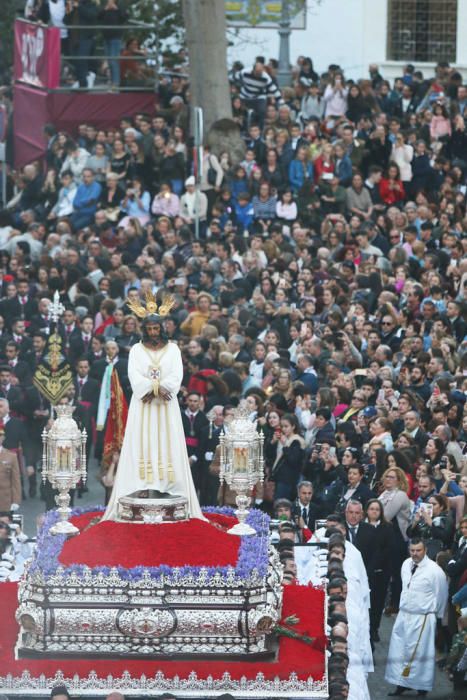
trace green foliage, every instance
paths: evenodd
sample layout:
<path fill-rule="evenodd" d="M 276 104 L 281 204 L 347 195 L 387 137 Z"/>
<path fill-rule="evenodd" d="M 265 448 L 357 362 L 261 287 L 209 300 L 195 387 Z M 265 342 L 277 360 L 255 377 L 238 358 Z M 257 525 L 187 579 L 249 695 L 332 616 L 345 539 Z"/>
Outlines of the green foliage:
<path fill-rule="evenodd" d="M 136 2 L 127 2 L 130 18 L 154 25 L 154 34 L 144 42 L 145 46 L 153 49 L 157 47 L 167 55 L 175 55 L 184 44 L 184 38 L 185 34 L 182 11 L 182 4 L 181 0 L 139 0 Z"/>
<path fill-rule="evenodd" d="M 13 61 L 14 31 L 14 21 L 17 15 L 17 10 L 16 3 L 11 0 L 0 2 L 0 76 L 4 76 L 5 74 L 10 72 Z M 0 82 L 4 82 L 1 79 L 0 77 Z"/>

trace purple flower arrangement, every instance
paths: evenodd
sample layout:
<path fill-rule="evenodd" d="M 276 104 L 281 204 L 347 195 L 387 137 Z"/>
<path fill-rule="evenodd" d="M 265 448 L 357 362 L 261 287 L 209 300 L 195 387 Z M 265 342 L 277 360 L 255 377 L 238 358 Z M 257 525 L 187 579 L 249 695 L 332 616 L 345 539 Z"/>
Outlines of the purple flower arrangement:
<path fill-rule="evenodd" d="M 252 509 L 245 521 L 256 530 L 257 535 L 243 536 L 240 543 L 238 560 L 235 567 L 210 567 L 188 566 L 175 568 L 165 565 L 154 567 L 137 566 L 132 568 L 116 567 L 119 577 L 123 580 L 131 582 L 140 580 L 146 570 L 152 579 L 188 577 L 198 578 L 202 572 L 207 581 L 220 574 L 222 578 L 234 575 L 233 584 L 239 585 L 255 576 L 262 578 L 266 575 L 268 566 L 269 528 L 269 517 L 261 511 Z M 92 568 L 79 564 L 63 567 L 59 561 L 59 556 L 66 539 L 65 535 L 49 535 L 49 529 L 58 519 L 57 511 L 50 511 L 46 515 L 43 525 L 38 535 L 36 553 L 29 570 L 29 574 L 41 573 L 46 578 L 56 573 L 60 566 L 66 575 L 74 574 L 82 578 L 89 570 L 93 574 L 110 575 L 111 567 L 101 566 Z M 209 507 L 202 509 L 206 513 L 215 513 L 227 516 L 234 516 L 234 509 L 227 507 L 218 508 Z M 86 508 L 76 508 L 72 510 L 71 518 L 87 512 L 104 512 L 103 506 L 91 506 Z"/>
<path fill-rule="evenodd" d="M 29 570 L 30 575 L 39 571 L 45 576 L 49 576 L 54 574 L 60 565 L 58 558 L 66 540 L 66 535 L 51 535 L 49 532 L 50 528 L 59 520 L 59 516 L 56 510 L 52 510 L 47 512 L 42 526 L 38 534 L 36 545 L 36 552 Z M 101 506 L 89 506 L 84 508 L 80 507 L 73 508 L 71 512 L 71 517 L 75 517 L 83 514 L 87 512 L 103 512 L 105 509 Z M 69 571 L 72 567 L 66 570 Z M 85 567 L 80 567 L 84 570 Z"/>

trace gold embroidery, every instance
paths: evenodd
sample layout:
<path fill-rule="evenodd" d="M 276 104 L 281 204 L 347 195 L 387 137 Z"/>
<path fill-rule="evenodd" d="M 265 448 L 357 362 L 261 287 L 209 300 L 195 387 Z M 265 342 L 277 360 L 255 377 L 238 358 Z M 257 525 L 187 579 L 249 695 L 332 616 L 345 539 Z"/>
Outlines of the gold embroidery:
<path fill-rule="evenodd" d="M 160 420 L 157 420 L 157 435 L 158 443 L 157 447 L 158 459 L 158 467 L 159 481 L 161 486 L 164 479 L 164 466 L 162 461 L 161 440 L 160 424 Z"/>
<path fill-rule="evenodd" d="M 147 414 L 148 418 L 147 423 L 147 440 L 148 446 L 147 444 L 148 449 L 147 464 L 147 483 L 153 483 L 153 473 L 151 451 L 150 428 L 151 407 L 148 403 L 148 409 Z"/>
<path fill-rule="evenodd" d="M 170 453 L 167 454 L 168 480 L 169 484 L 173 484 L 175 480 L 174 476 L 174 472 L 173 465 L 170 458 Z M 165 422 L 166 433 L 167 432 L 169 423 L 168 408 L 167 402 L 164 406 Z"/>
<path fill-rule="evenodd" d="M 144 415 L 145 405 L 146 404 L 142 403 L 141 414 L 141 419 L 140 448 L 139 471 L 139 475 L 141 480 L 145 480 L 145 470 L 144 447 Z"/>

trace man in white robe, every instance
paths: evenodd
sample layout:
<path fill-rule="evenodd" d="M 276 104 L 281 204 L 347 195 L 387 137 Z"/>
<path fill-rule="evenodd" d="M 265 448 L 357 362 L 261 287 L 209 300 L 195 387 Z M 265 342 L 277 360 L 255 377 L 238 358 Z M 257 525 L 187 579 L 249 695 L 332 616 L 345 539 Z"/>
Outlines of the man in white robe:
<path fill-rule="evenodd" d="M 103 520 L 116 520 L 119 498 L 140 490 L 151 489 L 188 498 L 189 517 L 204 519 L 194 487 L 177 396 L 183 377 L 183 368 L 181 354 L 177 345 L 163 339 L 162 320 L 157 314 L 152 314 L 143 319 L 143 340 L 132 347 L 129 354 L 128 375 L 133 392 L 130 404 L 123 443 L 112 493 Z"/>
<path fill-rule="evenodd" d="M 435 667 L 435 641 L 436 619 L 443 616 L 448 597 L 448 588 L 446 578 L 438 565 L 427 557 L 425 543 L 420 540 L 412 540 L 409 547 L 410 558 L 403 562 L 401 571 L 402 589 L 399 610 L 392 632 L 385 675 L 386 681 L 396 685 L 396 689 L 388 695 L 400 696 L 408 689 L 418 690 L 418 696 L 424 696 L 433 688 Z"/>

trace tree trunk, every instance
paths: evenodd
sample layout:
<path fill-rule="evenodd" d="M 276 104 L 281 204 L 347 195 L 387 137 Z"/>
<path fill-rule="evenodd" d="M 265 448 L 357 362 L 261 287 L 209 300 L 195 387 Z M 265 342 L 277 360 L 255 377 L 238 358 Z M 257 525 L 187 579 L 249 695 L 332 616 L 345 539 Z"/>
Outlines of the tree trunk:
<path fill-rule="evenodd" d="M 212 124 L 219 119 L 232 117 L 230 90 L 228 78 L 226 52 L 227 44 L 226 33 L 225 4 L 224 0 L 183 0 L 183 10 L 186 33 L 186 43 L 189 55 L 190 71 L 190 90 L 192 107 L 199 107 L 203 108 L 204 126 L 204 133 L 207 134 Z"/>

